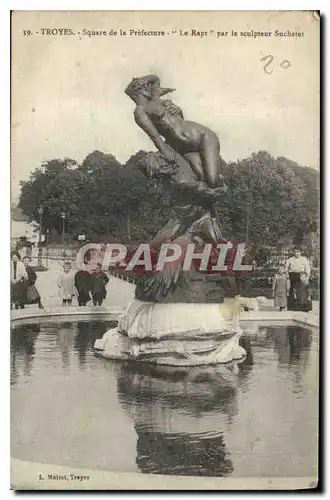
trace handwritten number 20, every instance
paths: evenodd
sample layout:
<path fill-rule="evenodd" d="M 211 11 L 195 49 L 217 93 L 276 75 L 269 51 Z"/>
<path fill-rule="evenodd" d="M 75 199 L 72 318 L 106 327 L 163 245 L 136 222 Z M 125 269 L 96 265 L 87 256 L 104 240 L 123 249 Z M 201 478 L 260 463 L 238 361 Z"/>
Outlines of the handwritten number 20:
<path fill-rule="evenodd" d="M 273 62 L 274 58 L 272 55 L 266 55 L 268 56 L 264 56 L 261 60 L 263 62 L 265 62 L 263 69 L 264 69 L 265 73 L 270 74 L 274 71 L 272 70 L 274 69 L 268 68 L 271 64 Z M 280 64 L 280 67 L 284 69 L 288 69 L 291 65 L 291 62 L 287 60 L 283 60 Z"/>

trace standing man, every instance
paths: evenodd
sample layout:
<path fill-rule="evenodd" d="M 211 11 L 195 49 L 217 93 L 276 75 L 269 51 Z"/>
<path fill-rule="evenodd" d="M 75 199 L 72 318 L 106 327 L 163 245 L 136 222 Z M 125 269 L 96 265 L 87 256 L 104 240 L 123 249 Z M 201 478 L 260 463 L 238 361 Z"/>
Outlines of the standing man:
<path fill-rule="evenodd" d="M 100 263 L 98 263 L 95 271 L 91 275 L 91 290 L 93 301 L 94 306 L 98 305 L 102 305 L 103 300 L 106 298 L 106 285 L 109 281 L 108 276 L 102 271 L 102 267 Z"/>
<path fill-rule="evenodd" d="M 311 272 L 309 263 L 308 259 L 301 254 L 301 249 L 298 247 L 294 247 L 294 256 L 288 259 L 286 266 L 286 271 L 288 272 L 290 281 L 290 292 L 288 300 L 288 309 L 293 310 L 295 306 L 294 292 L 294 288 L 299 281 L 300 283 L 300 274 L 304 272 L 307 276 L 308 280 Z"/>

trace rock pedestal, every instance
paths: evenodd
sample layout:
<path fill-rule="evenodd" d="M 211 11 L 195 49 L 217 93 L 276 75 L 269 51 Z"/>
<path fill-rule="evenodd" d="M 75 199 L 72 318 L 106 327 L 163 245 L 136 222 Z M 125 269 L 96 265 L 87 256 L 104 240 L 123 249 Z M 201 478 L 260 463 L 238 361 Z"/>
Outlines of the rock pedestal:
<path fill-rule="evenodd" d="M 94 347 L 98 355 L 110 359 L 133 360 L 161 365 L 184 366 L 197 366 L 224 363 L 241 359 L 245 356 L 245 350 L 239 346 L 239 339 L 242 333 L 237 321 L 225 321 L 217 304 L 186 303 L 168 304 L 164 303 L 160 304 L 134 300 L 119 318 L 117 328 L 109 330 L 104 334 L 103 338 L 96 341 Z"/>

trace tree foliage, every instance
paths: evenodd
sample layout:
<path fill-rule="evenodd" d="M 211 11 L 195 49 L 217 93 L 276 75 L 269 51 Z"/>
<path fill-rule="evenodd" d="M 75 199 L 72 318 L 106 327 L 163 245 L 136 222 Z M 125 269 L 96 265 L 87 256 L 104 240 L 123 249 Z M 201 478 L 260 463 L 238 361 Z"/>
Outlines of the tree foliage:
<path fill-rule="evenodd" d="M 74 238 L 83 233 L 89 238 L 106 236 L 114 238 L 140 240 L 153 237 L 166 223 L 171 216 L 175 201 L 171 196 L 148 181 L 137 167 L 147 153 L 140 150 L 122 166 L 113 155 L 95 151 L 86 157 L 80 165 L 68 158 L 47 161 L 32 173 L 29 180 L 21 183 L 19 206 L 31 221 L 39 221 L 38 208 L 43 207 L 42 223 L 44 229 L 60 233 L 62 229 L 61 213 L 65 212 L 66 233 Z M 229 190 L 217 204 L 219 219 L 225 236 L 230 239 L 245 240 L 273 245 L 281 238 L 291 238 L 297 243 L 302 242 L 312 229 L 317 231 L 319 215 L 319 174 L 314 169 L 302 167 L 283 157 L 274 158 L 268 152 L 260 151 L 243 160 L 227 163 L 222 160 L 222 168 Z"/>

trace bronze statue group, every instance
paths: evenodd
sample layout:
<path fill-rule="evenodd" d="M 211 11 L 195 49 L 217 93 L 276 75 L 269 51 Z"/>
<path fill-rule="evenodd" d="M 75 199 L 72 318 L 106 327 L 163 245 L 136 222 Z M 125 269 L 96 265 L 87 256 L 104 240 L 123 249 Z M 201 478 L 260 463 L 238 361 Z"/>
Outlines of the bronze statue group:
<path fill-rule="evenodd" d="M 177 213 L 155 237 L 151 243 L 154 248 L 159 248 L 162 242 L 179 243 L 182 238 L 192 242 L 217 244 L 222 237 L 215 201 L 219 199 L 227 189 L 221 170 L 220 143 L 216 133 L 207 127 L 196 122 L 185 119 L 182 109 L 170 100 L 161 98 L 175 89 L 162 87 L 158 75 L 148 75 L 132 79 L 124 91 L 135 104 L 134 115 L 135 122 L 146 134 L 157 149 L 159 153 L 150 153 L 142 167 L 143 174 L 153 179 L 158 177 L 163 188 L 169 190 L 172 197 L 176 199 L 178 207 Z M 307 259 L 301 255 L 300 249 L 295 249 L 294 255 L 284 266 L 280 265 L 273 281 L 273 295 L 275 306 L 281 310 L 285 309 L 307 311 L 312 310 L 312 300 L 309 284 L 310 268 Z M 80 306 L 86 306 L 91 299 L 95 306 L 101 305 L 106 297 L 106 286 L 109 280 L 99 264 L 93 272 L 79 270 L 74 273 L 70 262 L 65 262 L 57 283 L 63 306 L 70 306 L 75 295 Z M 26 303 L 37 303 L 42 308 L 40 296 L 35 286 L 36 276 L 25 256 L 23 264 L 17 253 L 12 258 L 12 304 L 16 309 L 24 307 Z M 137 284 L 136 297 L 143 301 L 166 302 L 168 296 L 179 283 L 179 269 L 171 270 L 167 269 L 151 277 L 141 284 Z M 241 289 L 237 293 L 245 295 L 244 288 L 246 280 L 237 279 Z"/>

